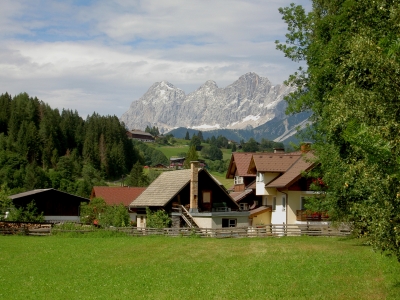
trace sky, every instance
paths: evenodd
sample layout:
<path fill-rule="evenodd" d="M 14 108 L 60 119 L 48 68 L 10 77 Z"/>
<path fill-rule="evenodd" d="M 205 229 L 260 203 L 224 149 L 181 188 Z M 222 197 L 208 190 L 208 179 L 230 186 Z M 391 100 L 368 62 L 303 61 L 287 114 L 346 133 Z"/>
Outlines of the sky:
<path fill-rule="evenodd" d="M 214 80 L 220 88 L 227 86 L 248 72 L 254 72 L 263 77 L 267 77 L 273 84 L 280 84 L 300 66 L 284 57 L 283 53 L 275 49 L 275 40 L 284 41 L 287 27 L 278 11 L 279 7 L 286 7 L 292 2 L 303 5 L 306 9 L 311 6 L 310 1 L 304 0 L 95 0 L 1 0 L 0 19 L 0 94 L 7 92 L 13 96 L 25 92 L 49 104 L 52 108 L 77 110 L 82 117 L 93 114 L 121 116 L 129 107 L 132 102 L 140 98 L 154 82 L 167 81 L 188 93 L 193 92 L 208 80 Z"/>

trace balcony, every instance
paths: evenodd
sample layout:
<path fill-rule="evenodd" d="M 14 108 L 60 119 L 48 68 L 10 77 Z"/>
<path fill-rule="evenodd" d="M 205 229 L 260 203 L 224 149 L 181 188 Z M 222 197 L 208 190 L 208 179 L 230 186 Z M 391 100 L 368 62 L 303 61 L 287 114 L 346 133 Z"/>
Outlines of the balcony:
<path fill-rule="evenodd" d="M 306 210 L 296 210 L 296 220 L 299 221 L 327 221 L 329 218 L 327 212 L 314 212 Z"/>

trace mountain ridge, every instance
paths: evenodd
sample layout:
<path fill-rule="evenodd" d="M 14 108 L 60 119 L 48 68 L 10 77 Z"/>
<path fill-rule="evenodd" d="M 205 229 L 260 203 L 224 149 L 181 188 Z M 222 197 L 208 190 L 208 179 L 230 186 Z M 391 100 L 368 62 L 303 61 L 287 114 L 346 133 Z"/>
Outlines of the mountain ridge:
<path fill-rule="evenodd" d="M 203 131 L 226 129 L 243 130 L 251 130 L 274 120 L 275 123 L 286 119 L 285 111 L 287 104 L 283 98 L 295 89 L 283 84 L 274 85 L 265 77 L 261 77 L 252 71 L 241 76 L 231 84 L 223 88 L 218 87 L 217 83 L 212 80 L 208 80 L 193 92 L 187 94 L 182 90 L 167 81 L 155 82 L 142 97 L 132 102 L 129 109 L 120 118 L 125 124 L 128 129 L 152 127 L 158 127 L 161 133 L 165 133 L 177 128 L 190 128 Z M 285 137 L 288 133 L 280 130 L 280 136 Z"/>

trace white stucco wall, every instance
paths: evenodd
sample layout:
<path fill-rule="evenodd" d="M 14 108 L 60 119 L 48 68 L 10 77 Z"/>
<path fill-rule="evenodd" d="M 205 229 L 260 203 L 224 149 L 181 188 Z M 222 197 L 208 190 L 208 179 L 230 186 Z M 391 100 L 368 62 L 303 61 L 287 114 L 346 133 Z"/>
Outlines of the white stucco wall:
<path fill-rule="evenodd" d="M 205 216 L 193 216 L 193 218 L 196 223 L 199 227 L 200 228 L 212 228 L 210 229 L 222 228 L 222 219 L 236 219 L 236 227 L 248 227 L 249 225 L 249 213 L 247 212 L 241 213 L 213 213 L 208 216 L 205 215 L 207 214 L 202 214 Z"/>
<path fill-rule="evenodd" d="M 256 184 L 256 195 L 273 195 L 276 193 L 276 189 L 272 189 L 268 188 L 268 189 L 265 188 L 265 184 L 271 182 L 274 178 L 278 177 L 280 173 L 263 173 L 264 175 L 264 180 L 262 181 L 257 181 Z"/>
<path fill-rule="evenodd" d="M 287 224 L 286 216 L 287 204 L 284 208 L 282 201 L 283 197 L 287 198 L 286 197 L 286 194 L 277 191 L 276 196 L 271 196 L 269 197 L 271 204 L 269 205 L 272 205 L 273 199 L 273 197 L 276 197 L 276 205 L 275 210 L 272 211 L 271 218 L 271 223 L 274 224 Z"/>
<path fill-rule="evenodd" d="M 302 195 L 304 196 L 301 191 L 289 191 L 288 194 L 289 198 L 288 205 L 288 211 L 287 220 L 288 224 L 295 224 L 297 223 L 296 218 L 296 210 L 300 210 L 301 208 L 301 199 Z"/>
<path fill-rule="evenodd" d="M 145 228 L 146 226 L 146 215 L 144 214 L 137 214 L 136 219 L 137 217 L 137 227 L 140 228 Z"/>

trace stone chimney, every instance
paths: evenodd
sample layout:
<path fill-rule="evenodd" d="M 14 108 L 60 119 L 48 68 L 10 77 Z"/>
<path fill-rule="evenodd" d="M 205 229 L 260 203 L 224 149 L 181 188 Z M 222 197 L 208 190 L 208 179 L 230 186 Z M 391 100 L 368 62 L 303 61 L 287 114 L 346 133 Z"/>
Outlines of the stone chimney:
<path fill-rule="evenodd" d="M 189 212 L 192 213 L 197 213 L 198 211 L 198 166 L 199 162 L 197 161 L 191 161 L 191 169 L 190 190 L 190 207 Z"/>

